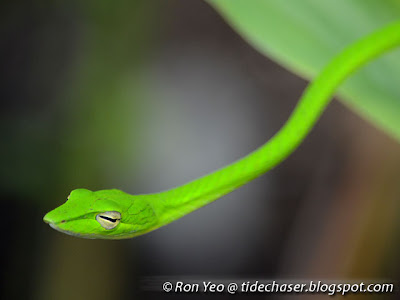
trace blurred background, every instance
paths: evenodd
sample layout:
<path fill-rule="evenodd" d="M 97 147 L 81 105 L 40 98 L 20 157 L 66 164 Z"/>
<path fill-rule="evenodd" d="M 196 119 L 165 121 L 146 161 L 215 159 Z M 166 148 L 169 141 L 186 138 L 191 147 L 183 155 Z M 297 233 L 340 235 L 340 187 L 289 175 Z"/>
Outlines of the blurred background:
<path fill-rule="evenodd" d="M 292 156 L 272 171 L 210 205 L 150 234 L 123 241 L 82 240 L 56 232 L 42 221 L 44 214 L 64 202 L 72 189 L 83 187 L 93 190 L 115 188 L 134 194 L 156 192 L 182 184 L 230 163 L 258 147 L 274 134 L 289 116 L 307 82 L 259 53 L 241 38 L 208 3 L 198 0 L 110 1 L 2 1 L 0 24 L 1 96 L 1 174 L 2 241 L 0 297 L 5 299 L 168 299 L 196 297 L 229 298 L 229 294 L 213 295 L 176 295 L 143 291 L 141 282 L 145 278 L 169 277 L 232 278 L 375 280 L 396 280 L 400 278 L 400 263 L 398 253 L 400 246 L 400 144 L 354 113 L 337 100 L 332 102 L 310 135 Z M 362 294 L 357 297 L 396 299 L 394 294 L 367 296 Z M 321 298 L 327 295 L 291 295 L 300 298 Z M 274 298 L 278 295 L 261 295 L 266 298 Z M 245 300 L 247 294 L 234 296 Z"/>

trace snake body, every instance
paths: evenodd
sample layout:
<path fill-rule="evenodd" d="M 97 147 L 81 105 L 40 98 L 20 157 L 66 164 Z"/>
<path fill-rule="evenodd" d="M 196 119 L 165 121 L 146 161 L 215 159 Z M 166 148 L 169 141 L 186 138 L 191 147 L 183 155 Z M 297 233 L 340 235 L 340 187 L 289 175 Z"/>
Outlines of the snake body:
<path fill-rule="evenodd" d="M 184 216 L 202 207 L 236 189 L 273 168 L 290 155 L 304 139 L 310 131 L 331 100 L 337 87 L 352 73 L 381 54 L 400 45 L 400 20 L 378 30 L 355 42 L 336 55 L 311 84 L 306 88 L 294 110 L 286 123 L 269 141 L 251 153 L 227 166 L 214 172 L 178 187 L 160 193 L 140 195 L 131 195 L 119 190 L 108 190 L 92 191 L 85 189 L 73 190 L 65 203 L 45 215 L 44 221 L 55 229 L 68 234 L 85 238 L 116 239 L 130 238 L 149 232 Z"/>

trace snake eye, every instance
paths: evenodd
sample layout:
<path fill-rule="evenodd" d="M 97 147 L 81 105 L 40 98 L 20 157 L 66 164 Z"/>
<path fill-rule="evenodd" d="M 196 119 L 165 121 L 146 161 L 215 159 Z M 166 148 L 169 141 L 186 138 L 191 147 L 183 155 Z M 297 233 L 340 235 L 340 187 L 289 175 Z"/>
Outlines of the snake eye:
<path fill-rule="evenodd" d="M 121 214 L 119 212 L 113 211 L 109 211 L 107 212 L 102 212 L 104 213 L 97 214 L 96 219 L 102 227 L 106 229 L 106 230 L 110 230 L 116 227 L 119 223 L 121 218 Z"/>

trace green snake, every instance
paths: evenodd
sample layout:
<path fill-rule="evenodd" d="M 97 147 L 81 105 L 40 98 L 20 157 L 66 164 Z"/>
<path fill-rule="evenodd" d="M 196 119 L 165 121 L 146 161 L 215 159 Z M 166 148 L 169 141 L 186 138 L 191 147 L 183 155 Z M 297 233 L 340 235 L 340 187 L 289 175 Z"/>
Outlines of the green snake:
<path fill-rule="evenodd" d="M 214 172 L 178 187 L 155 194 L 131 195 L 117 189 L 94 191 L 83 189 L 73 190 L 65 203 L 45 215 L 44 220 L 53 228 L 64 233 L 83 238 L 102 239 L 121 239 L 130 238 L 144 234 L 168 224 L 202 207 L 236 189 L 270 170 L 291 154 L 304 139 L 310 131 L 332 98 L 337 87 L 353 72 L 386 51 L 400 45 L 400 21 L 397 21 L 353 43 L 333 58 L 312 83 L 304 91 L 296 107 L 283 127 L 266 143 L 246 156 Z"/>

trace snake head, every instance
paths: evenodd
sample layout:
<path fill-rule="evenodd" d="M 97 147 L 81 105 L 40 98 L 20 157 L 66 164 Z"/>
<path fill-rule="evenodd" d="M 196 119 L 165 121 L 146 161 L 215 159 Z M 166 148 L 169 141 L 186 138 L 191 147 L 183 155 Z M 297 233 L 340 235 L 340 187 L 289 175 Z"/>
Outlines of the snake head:
<path fill-rule="evenodd" d="M 139 197 L 133 196 L 125 193 L 119 190 L 104 190 L 95 192 L 85 189 L 76 189 L 71 192 L 65 203 L 46 214 L 42 220 L 47 223 L 54 229 L 67 234 L 83 238 L 102 239 L 117 239 L 130 237 L 144 233 L 144 231 L 151 222 L 135 222 L 135 218 L 146 220 L 146 216 L 152 216 L 151 211 L 146 213 L 146 207 L 149 208 L 148 203 Z M 132 210 L 141 212 L 141 216 L 131 214 Z"/>

